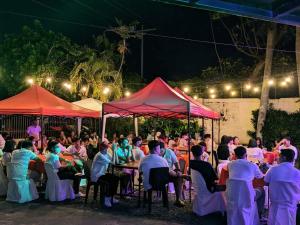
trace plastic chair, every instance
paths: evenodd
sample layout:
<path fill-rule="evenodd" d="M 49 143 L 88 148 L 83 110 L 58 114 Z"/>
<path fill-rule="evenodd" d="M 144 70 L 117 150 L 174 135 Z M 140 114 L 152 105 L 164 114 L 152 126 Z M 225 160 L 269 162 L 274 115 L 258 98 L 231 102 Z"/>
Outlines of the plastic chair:
<path fill-rule="evenodd" d="M 7 192 L 8 182 L 6 175 L 5 176 L 3 166 L 0 160 L 0 196 L 6 196 Z"/>
<path fill-rule="evenodd" d="M 73 184 L 73 181 L 68 179 L 64 180 L 60 180 L 52 165 L 48 163 L 44 164 L 48 179 L 47 181 L 45 195 L 45 199 L 49 199 L 49 201 L 63 201 L 67 199 L 75 199 L 75 196 L 72 184 Z"/>
<path fill-rule="evenodd" d="M 160 167 L 158 168 L 153 168 L 150 170 L 149 183 L 152 187 L 152 188 L 147 191 L 148 197 L 148 209 L 149 213 L 151 212 L 152 208 L 152 191 L 157 191 L 162 192 L 163 204 L 163 206 L 169 208 L 168 200 L 167 185 L 169 182 L 169 168 L 167 167 Z M 144 203 L 145 205 L 146 197 L 146 191 L 144 191 Z"/>
<path fill-rule="evenodd" d="M 39 197 L 35 184 L 31 179 L 27 179 L 27 177 L 28 167 L 23 165 L 19 163 L 7 163 L 7 171 L 8 183 L 7 196 L 6 201 L 9 201 L 21 203 L 28 202 L 39 198 Z"/>
<path fill-rule="evenodd" d="M 202 216 L 215 212 L 225 212 L 226 209 L 225 204 L 225 200 L 222 192 L 216 192 L 212 193 L 208 190 L 204 179 L 202 175 L 198 171 L 191 169 L 192 185 L 194 188 L 196 194 L 193 200 L 193 212 L 200 216 Z"/>

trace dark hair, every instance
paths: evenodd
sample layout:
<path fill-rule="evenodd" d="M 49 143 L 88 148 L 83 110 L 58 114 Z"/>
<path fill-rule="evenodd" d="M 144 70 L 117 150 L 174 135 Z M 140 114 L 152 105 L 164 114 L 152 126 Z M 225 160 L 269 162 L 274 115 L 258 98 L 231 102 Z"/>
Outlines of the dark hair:
<path fill-rule="evenodd" d="M 256 137 L 256 143 L 259 139 L 260 144 L 256 146 L 260 147 L 258 148 L 263 148 L 262 139 L 260 137 Z"/>
<path fill-rule="evenodd" d="M 33 147 L 33 146 L 32 142 L 28 140 L 24 140 L 21 144 L 21 148 L 25 148 L 26 149 L 32 147 Z"/>
<path fill-rule="evenodd" d="M 196 145 L 192 146 L 191 150 L 194 157 L 200 157 L 203 153 L 203 147 L 199 145 Z"/>
<path fill-rule="evenodd" d="M 134 139 L 133 137 L 132 144 L 134 145 L 138 144 L 136 143 L 143 140 L 139 137 L 135 137 Z"/>
<path fill-rule="evenodd" d="M 160 142 L 156 140 L 152 140 L 148 142 L 149 151 L 152 152 L 153 152 L 153 151 L 156 147 L 160 145 Z"/>
<path fill-rule="evenodd" d="M 291 137 L 287 136 L 283 138 L 291 142 L 292 141 Z"/>
<path fill-rule="evenodd" d="M 160 149 L 165 148 L 165 144 L 163 142 L 159 142 L 160 148 L 162 148 Z"/>
<path fill-rule="evenodd" d="M 57 142 L 53 140 L 49 142 L 48 141 L 47 149 L 48 151 L 53 153 L 54 152 L 53 148 L 57 145 L 58 145 L 58 142 Z"/>
<path fill-rule="evenodd" d="M 257 147 L 257 143 L 256 140 L 252 139 L 250 139 L 248 145 L 249 148 L 253 148 Z"/>
<path fill-rule="evenodd" d="M 228 136 L 224 135 L 221 137 L 221 143 L 219 144 L 228 144 L 229 142 Z"/>
<path fill-rule="evenodd" d="M 126 140 L 128 139 L 126 138 L 119 138 L 118 143 L 120 145 Z"/>
<path fill-rule="evenodd" d="M 209 138 L 211 138 L 211 134 L 205 134 L 204 137 L 204 139 Z"/>
<path fill-rule="evenodd" d="M 13 140 L 7 140 L 5 143 L 5 145 L 3 149 L 3 152 L 6 152 L 11 153 L 15 148 L 15 144 L 17 143 Z"/>
<path fill-rule="evenodd" d="M 33 136 L 32 136 L 28 137 L 29 142 L 30 141 L 32 141 L 36 138 Z"/>
<path fill-rule="evenodd" d="M 207 144 L 205 142 L 201 141 L 199 144 L 199 145 L 204 147 L 207 148 Z"/>
<path fill-rule="evenodd" d="M 99 145 L 99 150 L 101 151 L 108 148 L 109 147 L 107 143 L 105 142 L 101 142 Z"/>
<path fill-rule="evenodd" d="M 72 139 L 72 143 L 74 143 L 80 140 L 78 137 L 73 137 Z"/>
<path fill-rule="evenodd" d="M 85 136 L 80 140 L 83 142 L 89 141 L 89 136 Z"/>
<path fill-rule="evenodd" d="M 1 135 L 5 140 L 8 135 L 9 135 L 8 132 L 2 132 Z"/>
<path fill-rule="evenodd" d="M 292 149 L 283 149 L 282 151 L 281 149 L 280 155 L 284 157 L 286 162 L 292 162 L 294 161 L 295 153 Z"/>
<path fill-rule="evenodd" d="M 185 130 L 183 133 L 182 131 L 180 136 L 181 138 L 185 135 L 189 135 L 188 134 Z"/>
<path fill-rule="evenodd" d="M 242 146 L 239 146 L 235 148 L 234 151 L 237 158 L 240 159 L 246 154 L 246 148 Z"/>

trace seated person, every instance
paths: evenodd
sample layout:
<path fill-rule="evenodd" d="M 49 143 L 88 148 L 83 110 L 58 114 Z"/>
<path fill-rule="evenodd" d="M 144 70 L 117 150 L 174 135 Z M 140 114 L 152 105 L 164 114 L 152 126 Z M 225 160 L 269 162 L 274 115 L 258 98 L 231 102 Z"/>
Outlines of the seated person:
<path fill-rule="evenodd" d="M 255 139 L 250 139 L 249 142 L 247 149 L 247 159 L 252 162 L 256 163 L 258 162 L 262 163 L 264 162 L 264 158 L 262 149 L 260 149 L 257 145 L 257 143 Z"/>
<path fill-rule="evenodd" d="M 92 131 L 89 137 L 89 143 L 95 147 L 93 148 L 97 148 L 99 141 L 99 137 L 97 135 L 96 131 Z M 107 144 L 109 143 L 108 141 Z"/>
<path fill-rule="evenodd" d="M 133 150 L 133 156 L 134 160 L 140 160 L 145 157 L 145 154 L 144 153 L 140 148 L 142 144 L 142 139 L 138 137 L 135 137 L 132 141 L 133 147 L 132 152 Z"/>
<path fill-rule="evenodd" d="M 111 198 L 116 194 L 119 180 L 117 176 L 107 173 L 107 171 L 108 167 L 111 162 L 112 158 L 111 157 L 107 152 L 109 146 L 105 143 L 107 142 L 102 142 L 99 146 L 99 151 L 95 156 L 92 164 L 91 171 L 91 181 L 101 183 L 99 182 L 104 181 L 108 186 L 108 188 L 105 188 L 106 192 L 105 195 L 105 199 L 104 203 L 106 207 L 112 207 L 111 202 Z M 113 198 L 113 203 L 118 203 L 118 200 Z"/>
<path fill-rule="evenodd" d="M 12 153 L 15 149 L 16 143 L 12 138 L 11 140 L 7 140 L 5 143 L 5 145 L 3 149 L 2 163 L 4 172 L 6 175 L 6 167 L 7 163 L 11 162 Z"/>
<path fill-rule="evenodd" d="M 203 146 L 197 145 L 194 146 L 192 146 L 191 150 L 194 157 L 194 158 L 195 159 L 190 161 L 190 168 L 199 172 L 202 176 L 206 184 L 207 189 L 212 193 L 213 193 L 217 191 L 223 191 L 225 190 L 225 186 L 221 185 L 217 185 L 217 182 L 218 178 L 212 166 L 209 162 L 205 161 L 202 159 L 202 155 L 204 151 Z"/>
<path fill-rule="evenodd" d="M 59 143 L 64 146 L 66 146 L 68 143 L 68 141 L 65 135 L 64 131 L 60 131 L 60 133 L 58 139 Z"/>
<path fill-rule="evenodd" d="M 230 179 L 237 180 L 241 180 L 252 183 L 248 186 L 253 188 L 252 192 L 255 192 L 254 197 L 255 195 L 255 202 L 256 200 L 259 215 L 262 215 L 261 214 L 263 210 L 265 197 L 265 193 L 263 188 L 258 188 L 254 189 L 252 184 L 253 179 L 256 178 L 263 178 L 264 175 L 256 164 L 248 161 L 247 158 L 247 151 L 245 147 L 241 146 L 238 146 L 234 151 L 237 159 L 228 163 L 229 180 Z"/>
<path fill-rule="evenodd" d="M 294 157 L 294 161 L 296 161 L 298 157 L 298 151 L 296 147 L 291 144 L 291 138 L 289 137 L 287 137 L 283 139 L 278 143 L 277 142 L 276 148 L 279 152 L 279 154 L 281 150 L 285 149 L 289 149 L 293 150 L 295 154 Z"/>
<path fill-rule="evenodd" d="M 69 146 L 66 150 L 67 151 L 62 153 L 66 155 L 71 155 L 76 156 L 80 158 L 85 160 L 87 157 L 86 147 L 85 146 L 81 144 L 81 142 L 79 138 L 76 137 L 72 139 L 73 144 Z"/>
<path fill-rule="evenodd" d="M 271 167 L 266 174 L 264 180 L 267 185 L 270 185 L 269 191 L 270 193 L 270 200 L 271 204 L 269 212 L 268 224 L 272 225 L 275 224 L 296 224 L 296 219 L 297 205 L 300 199 L 300 171 L 294 167 L 294 159 L 295 155 L 294 150 L 290 149 L 282 149 L 280 155 L 279 162 L 280 162 L 277 166 Z M 287 186 L 281 183 L 281 187 L 278 187 L 279 184 L 276 182 L 286 182 Z M 287 194 L 283 194 L 284 191 Z M 281 190 L 276 189 L 280 188 Z"/>
<path fill-rule="evenodd" d="M 24 165 L 26 167 L 30 166 L 29 165 L 30 160 L 41 161 L 33 151 L 33 145 L 31 141 L 26 140 L 21 142 L 21 148 L 13 151 L 12 154 L 11 158 L 11 162 L 16 163 L 20 163 Z"/>
<path fill-rule="evenodd" d="M 228 145 L 230 140 L 227 136 L 223 135 L 221 139 L 221 142 L 217 149 L 217 153 L 218 159 L 220 163 L 227 163 L 229 162 L 230 154 L 229 146 Z"/>
<path fill-rule="evenodd" d="M 46 156 L 46 162 L 52 165 L 59 178 L 62 180 L 64 180 L 68 179 L 73 180 L 73 186 L 74 192 L 77 197 L 79 196 L 83 196 L 83 194 L 79 193 L 79 189 L 81 177 L 82 173 L 78 173 L 77 169 L 73 166 L 72 167 L 71 163 L 64 159 L 59 157 L 60 151 L 59 143 L 55 141 L 50 141 L 47 147 L 48 153 Z M 65 163 L 61 164 L 61 161 Z"/>
<path fill-rule="evenodd" d="M 183 180 L 178 160 L 174 152 L 171 150 L 167 148 L 165 148 L 165 143 L 161 142 L 160 143 L 160 154 L 167 162 L 169 167 L 169 171 L 170 177 L 169 176 L 170 182 L 174 183 L 175 191 L 176 195 L 176 199 L 175 206 L 182 207 L 184 206 L 184 203 L 180 200 L 182 191 Z"/>
<path fill-rule="evenodd" d="M 203 151 L 201 157 L 201 159 L 202 161 L 211 162 L 212 160 L 211 154 L 212 156 L 212 152 L 207 152 L 207 144 L 205 142 L 201 142 L 198 144 L 202 147 Z M 210 161 L 210 156 L 211 158 L 211 159 Z"/>

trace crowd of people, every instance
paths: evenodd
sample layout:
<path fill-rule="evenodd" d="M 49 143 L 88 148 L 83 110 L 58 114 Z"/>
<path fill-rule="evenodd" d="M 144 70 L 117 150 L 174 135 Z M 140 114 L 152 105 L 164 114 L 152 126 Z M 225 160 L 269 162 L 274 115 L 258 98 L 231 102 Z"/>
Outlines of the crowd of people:
<path fill-rule="evenodd" d="M 253 203 L 258 216 L 263 221 L 266 211 L 265 206 L 266 186 L 271 187 L 269 196 L 271 203 L 269 210 L 269 224 L 282 224 L 275 221 L 285 219 L 276 217 L 281 204 L 288 209 L 289 215 L 287 221 L 295 222 L 290 224 L 296 224 L 296 211 L 300 189 L 300 172 L 294 166 L 298 156 L 298 149 L 291 144 L 291 140 L 288 136 L 277 142 L 273 149 L 265 149 L 260 138 L 250 139 L 247 146 L 241 145 L 238 137 L 223 136 L 219 145 L 215 143 L 210 134 L 206 134 L 201 138 L 189 138 L 188 133 L 184 132 L 177 136 L 174 132 L 167 136 L 163 130 L 150 133 L 145 140 L 132 134 L 127 135 L 115 135 L 110 142 L 106 136 L 101 142 L 95 131 L 83 131 L 77 136 L 74 130 L 66 136 L 63 130 L 55 137 L 50 137 L 44 140 L 39 149 L 39 144 L 42 138 L 38 121 L 35 120 L 27 130 L 28 138 L 17 143 L 8 133 L 3 132 L 0 136 L 1 162 L 4 174 L 7 174 L 6 167 L 9 162 L 16 162 L 29 167 L 31 160 L 39 164 L 42 160 L 40 155 L 44 155 L 48 164 L 52 165 L 54 171 L 61 180 L 73 180 L 74 193 L 79 197 L 85 195 L 80 190 L 80 181 L 84 178 L 96 183 L 104 182 L 109 186 L 104 193 L 104 206 L 109 207 L 120 202 L 115 197 L 118 187 L 125 194 L 134 189 L 133 180 L 138 174 L 133 169 L 123 169 L 113 174 L 109 171 L 109 164 L 122 164 L 134 161 L 139 161 L 139 171 L 143 178 L 143 187 L 145 191 L 150 190 L 149 176 L 151 168 L 169 167 L 169 182 L 174 184 L 176 197 L 175 206 L 181 207 L 185 205 L 182 193 L 184 189 L 192 189 L 184 182 L 192 180 L 189 171 L 197 171 L 205 183 L 205 187 L 212 194 L 222 192 L 224 209 L 220 211 L 227 211 L 227 221 L 229 225 L 244 224 L 254 225 L 256 220 L 253 210 L 248 211 L 238 204 L 238 195 L 233 192 L 249 197 L 249 203 L 246 208 Z M 278 182 L 292 183 L 293 189 L 288 186 L 280 187 L 291 195 L 293 199 L 287 199 L 285 202 L 273 193 Z M 229 184 L 219 184 L 223 171 L 227 171 Z M 262 186 L 255 187 L 251 183 L 256 179 L 265 180 Z M 185 160 L 185 169 L 178 163 L 181 158 Z M 191 160 L 187 159 L 189 146 L 191 149 Z M 265 155 L 270 153 L 274 156 L 271 161 Z M 73 160 L 68 160 L 63 156 L 71 156 Z M 234 211 L 241 207 L 241 214 Z M 246 184 L 244 190 L 239 182 Z M 194 199 L 192 204 L 197 204 L 198 199 Z M 201 215 L 195 208 L 194 213 Z M 236 181 L 240 185 L 233 185 Z M 194 190 L 197 194 L 200 190 Z M 216 211 L 221 210 L 217 206 Z"/>

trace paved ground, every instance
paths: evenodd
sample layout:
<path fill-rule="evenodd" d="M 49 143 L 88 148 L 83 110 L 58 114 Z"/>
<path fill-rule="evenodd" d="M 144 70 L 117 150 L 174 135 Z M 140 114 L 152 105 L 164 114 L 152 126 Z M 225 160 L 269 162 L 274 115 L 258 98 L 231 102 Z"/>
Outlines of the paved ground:
<path fill-rule="evenodd" d="M 84 206 L 83 201 L 79 199 L 71 202 L 57 203 L 50 203 L 44 200 L 40 200 L 31 203 L 23 204 L 8 203 L 2 198 L 0 201 L 0 225 L 59 225 L 63 224 L 70 225 L 94 225 L 98 224 L 105 225 L 134 225 L 138 224 L 149 225 L 179 225 L 183 224 L 194 225 L 225 225 L 224 220 L 220 214 L 214 214 L 200 218 L 191 212 L 191 205 L 188 204 L 186 207 L 179 209 L 174 207 L 171 202 L 169 211 L 162 207 L 160 202 L 155 202 L 153 206 L 153 212 L 149 215 L 146 208 L 136 208 L 136 199 L 121 201 L 119 205 L 115 205 L 112 209 L 107 209 L 94 204 L 89 203 L 87 206 Z"/>

